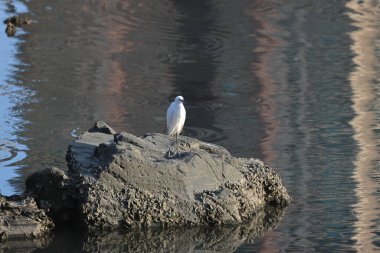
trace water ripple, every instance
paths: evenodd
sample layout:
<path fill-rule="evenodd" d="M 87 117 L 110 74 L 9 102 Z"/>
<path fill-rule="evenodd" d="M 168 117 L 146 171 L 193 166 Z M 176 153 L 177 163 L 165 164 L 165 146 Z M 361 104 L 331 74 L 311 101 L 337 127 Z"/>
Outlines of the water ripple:
<path fill-rule="evenodd" d="M 19 191 L 8 182 L 18 176 L 17 170 L 21 167 L 14 164 L 26 158 L 26 147 L 17 143 L 5 140 L 1 140 L 0 143 L 0 190 L 1 194 L 6 195 L 11 195 Z"/>
<path fill-rule="evenodd" d="M 226 139 L 227 137 L 223 132 L 221 129 L 213 128 L 214 129 L 209 128 L 195 127 L 187 127 L 184 131 L 184 135 L 186 135 L 208 142 L 216 142 L 221 141 Z"/>

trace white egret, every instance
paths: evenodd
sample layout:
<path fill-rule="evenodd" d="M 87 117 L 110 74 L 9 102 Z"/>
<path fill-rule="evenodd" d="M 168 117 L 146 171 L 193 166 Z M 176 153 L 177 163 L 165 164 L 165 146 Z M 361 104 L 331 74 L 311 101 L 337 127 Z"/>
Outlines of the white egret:
<path fill-rule="evenodd" d="M 178 136 L 181 132 L 183 128 L 185 122 L 186 116 L 186 112 L 185 108 L 183 104 L 185 99 L 181 96 L 177 96 L 174 101 L 175 102 L 172 102 L 167 110 L 167 128 L 168 134 L 170 137 L 170 141 L 168 154 L 169 158 L 172 151 L 171 152 L 172 139 L 171 139 L 174 135 L 176 139 L 176 149 L 173 155 L 178 154 L 179 143 L 178 142 Z"/>

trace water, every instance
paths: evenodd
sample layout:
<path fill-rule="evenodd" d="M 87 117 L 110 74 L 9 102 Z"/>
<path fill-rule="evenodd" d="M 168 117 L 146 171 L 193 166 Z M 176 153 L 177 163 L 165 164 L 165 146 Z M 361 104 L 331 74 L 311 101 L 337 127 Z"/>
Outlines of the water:
<path fill-rule="evenodd" d="M 16 187 L 8 182 L 17 177 L 20 170 L 26 166 L 16 164 L 21 161 L 26 157 L 26 153 L 28 149 L 25 145 L 21 143 L 24 139 L 19 135 L 27 121 L 22 118 L 20 107 L 32 92 L 27 87 L 23 87 L 17 77 L 23 69 L 23 65 L 17 57 L 17 48 L 22 41 L 18 38 L 11 40 L 7 40 L 5 33 L 1 33 L 0 38 L 1 42 L 0 47 L 0 53 L 1 57 L 0 64 L 0 126 L 1 133 L 0 138 L 0 192 L 5 195 L 11 195 L 17 191 Z M 4 20 L 6 16 L 17 8 L 23 13 L 27 8 L 20 2 L 15 2 L 14 5 L 1 3 L 0 8 L 0 17 Z"/>
<path fill-rule="evenodd" d="M 104 120 L 116 129 L 140 135 L 146 132 L 163 132 L 165 128 L 165 111 L 170 101 L 179 93 L 185 97 L 188 116 L 183 134 L 225 146 L 236 156 L 259 157 L 279 172 L 293 200 L 277 228 L 245 242 L 244 236 L 224 247 L 225 252 L 368 252 L 380 250 L 380 28 L 380 3 L 376 0 L 367 0 L 363 5 L 352 1 L 302 0 L 180 1 L 62 1 L 47 1 L 0 1 L 0 15 L 2 19 L 14 13 L 28 12 L 35 22 L 18 31 L 16 37 L 8 39 L 4 33 L 0 34 L 0 104 L 0 188 L 2 193 L 8 195 L 22 191 L 26 176 L 44 167 L 54 165 L 65 168 L 64 156 L 73 130 L 84 131 L 97 120 Z M 163 243 L 177 249 L 178 240 L 162 240 L 173 236 L 168 232 L 154 232 L 149 238 L 160 243 L 146 246 L 141 239 L 146 233 L 134 233 L 130 236 L 107 235 L 118 243 L 113 251 L 123 251 L 127 245 L 141 245 L 134 250 L 151 251 Z M 46 250 L 72 252 L 88 248 L 93 239 L 73 239 L 70 233 L 61 232 Z M 188 251 L 207 249 L 210 241 L 223 241 L 224 236 L 206 236 L 209 232 L 190 232 L 189 237 L 199 238 L 200 243 L 190 240 Z M 219 234 L 233 236 L 235 232 L 227 231 Z"/>

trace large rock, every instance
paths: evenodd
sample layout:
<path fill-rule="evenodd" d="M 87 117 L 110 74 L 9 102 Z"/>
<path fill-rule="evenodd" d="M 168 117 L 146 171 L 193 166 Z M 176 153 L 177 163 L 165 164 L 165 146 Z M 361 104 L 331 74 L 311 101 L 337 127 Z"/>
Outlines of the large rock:
<path fill-rule="evenodd" d="M 0 195 L 0 241 L 13 240 L 28 238 L 40 238 L 49 234 L 54 227 L 52 220 L 45 214 L 44 210 L 38 208 L 36 203 L 33 198 L 21 196 L 16 196 L 6 197 Z"/>
<path fill-rule="evenodd" d="M 69 168 L 68 176 L 52 169 L 41 172 L 37 178 L 44 177 L 58 179 L 48 187 L 49 191 L 54 191 L 54 187 L 65 196 L 51 196 L 40 187 L 36 187 L 37 181 L 30 179 L 26 189 L 33 194 L 41 205 L 47 206 L 55 219 L 71 216 L 63 214 L 62 208 L 69 213 L 80 212 L 76 216 L 90 229 L 123 227 L 152 226 L 237 224 L 248 221 L 267 205 L 283 207 L 287 205 L 290 199 L 278 176 L 274 171 L 257 159 L 238 158 L 231 156 L 227 150 L 219 146 L 188 137 L 180 136 L 180 155 L 170 160 L 167 156 L 169 137 L 163 134 L 147 134 L 142 138 L 126 133 L 112 134 L 116 132 L 103 122 L 98 123 L 91 130 L 80 135 L 70 144 L 67 156 Z M 67 199 L 71 204 L 62 204 Z"/>

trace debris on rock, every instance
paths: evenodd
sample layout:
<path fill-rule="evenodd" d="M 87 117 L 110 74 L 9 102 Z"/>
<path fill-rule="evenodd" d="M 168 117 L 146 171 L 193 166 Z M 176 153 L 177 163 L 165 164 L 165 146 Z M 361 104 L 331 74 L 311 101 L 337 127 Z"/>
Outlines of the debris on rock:
<path fill-rule="evenodd" d="M 4 24 L 6 24 L 6 28 L 5 31 L 8 37 L 11 37 L 15 35 L 16 31 L 16 27 L 21 27 L 21 26 L 30 24 L 31 22 L 30 18 L 26 16 L 21 15 L 19 16 L 13 16 L 3 21 Z"/>

